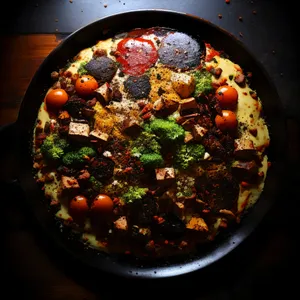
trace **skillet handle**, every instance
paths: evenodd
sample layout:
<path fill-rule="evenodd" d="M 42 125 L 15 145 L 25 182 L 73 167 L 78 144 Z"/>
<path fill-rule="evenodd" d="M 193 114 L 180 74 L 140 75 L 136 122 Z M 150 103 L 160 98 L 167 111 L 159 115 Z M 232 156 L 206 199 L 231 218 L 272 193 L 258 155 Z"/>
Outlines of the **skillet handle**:
<path fill-rule="evenodd" d="M 3 183 L 15 183 L 17 180 L 19 156 L 18 149 L 18 136 L 17 123 L 10 123 L 0 127 L 0 139 L 1 143 L 0 152 L 0 167 L 1 165 L 0 182 Z"/>

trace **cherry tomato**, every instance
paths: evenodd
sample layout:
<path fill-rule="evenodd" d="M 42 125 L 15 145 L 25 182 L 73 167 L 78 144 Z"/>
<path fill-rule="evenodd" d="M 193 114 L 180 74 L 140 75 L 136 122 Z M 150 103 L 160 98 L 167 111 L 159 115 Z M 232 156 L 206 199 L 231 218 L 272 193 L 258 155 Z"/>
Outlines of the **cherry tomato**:
<path fill-rule="evenodd" d="M 85 219 L 89 208 L 86 197 L 82 195 L 77 195 L 70 201 L 69 206 L 69 213 L 75 222 L 80 223 L 82 223 Z"/>
<path fill-rule="evenodd" d="M 112 199 L 108 196 L 104 194 L 100 194 L 96 196 L 91 206 L 91 212 L 95 217 L 95 215 L 100 216 L 105 216 L 105 215 L 109 217 L 111 214 L 113 210 L 113 203 Z"/>
<path fill-rule="evenodd" d="M 235 113 L 229 110 L 222 110 L 222 116 L 218 115 L 216 116 L 215 121 L 216 125 L 220 130 L 224 132 L 229 131 L 234 131 L 237 127 L 238 124 Z"/>
<path fill-rule="evenodd" d="M 67 101 L 69 97 L 66 91 L 62 89 L 53 89 L 47 93 L 45 101 L 46 103 L 47 108 L 56 110 L 61 108 Z"/>
<path fill-rule="evenodd" d="M 222 109 L 226 109 L 235 110 L 237 105 L 238 99 L 238 93 L 236 89 L 230 86 L 226 85 L 222 86 L 220 86 L 216 91 L 216 97 L 218 100 Z"/>
<path fill-rule="evenodd" d="M 82 96 L 87 96 L 91 95 L 94 91 L 94 90 L 98 88 L 98 83 L 94 77 L 90 75 L 82 75 L 76 80 L 75 85 L 75 89 L 78 94 Z"/>

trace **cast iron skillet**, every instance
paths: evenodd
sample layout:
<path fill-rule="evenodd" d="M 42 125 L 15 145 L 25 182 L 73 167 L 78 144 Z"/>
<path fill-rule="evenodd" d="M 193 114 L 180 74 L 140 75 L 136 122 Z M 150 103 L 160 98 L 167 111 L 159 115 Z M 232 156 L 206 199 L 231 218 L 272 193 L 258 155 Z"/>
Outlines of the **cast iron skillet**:
<path fill-rule="evenodd" d="M 66 38 L 44 61 L 33 78 L 24 97 L 16 124 L 19 137 L 20 171 L 19 181 L 28 201 L 39 223 L 45 231 L 50 241 L 58 245 L 62 252 L 66 252 L 69 257 L 73 257 L 79 262 L 97 270 L 128 277 L 157 278 L 186 274 L 206 267 L 222 258 L 240 244 L 253 230 L 258 224 L 274 202 L 280 186 L 280 177 L 284 154 L 284 145 L 285 125 L 282 115 L 283 109 L 276 90 L 262 66 L 258 61 L 234 36 L 210 23 L 197 17 L 172 11 L 160 10 L 139 10 L 113 15 L 94 22 L 76 31 Z M 198 255 L 181 260 L 177 259 L 167 261 L 143 262 L 116 256 L 103 255 L 84 248 L 82 244 L 75 239 L 70 239 L 67 231 L 62 232 L 49 211 L 45 202 L 43 192 L 39 189 L 32 176 L 32 161 L 30 147 L 32 133 L 39 107 L 43 99 L 45 92 L 52 83 L 50 73 L 54 70 L 65 65 L 67 61 L 83 49 L 94 44 L 99 40 L 108 38 L 118 33 L 135 28 L 145 28 L 155 26 L 160 26 L 172 28 L 182 31 L 211 43 L 215 48 L 224 50 L 234 61 L 242 66 L 244 70 L 253 72 L 252 87 L 256 89 L 262 100 L 267 121 L 270 126 L 271 144 L 268 153 L 272 166 L 268 173 L 264 192 L 254 208 L 244 218 L 239 226 L 201 251 Z"/>

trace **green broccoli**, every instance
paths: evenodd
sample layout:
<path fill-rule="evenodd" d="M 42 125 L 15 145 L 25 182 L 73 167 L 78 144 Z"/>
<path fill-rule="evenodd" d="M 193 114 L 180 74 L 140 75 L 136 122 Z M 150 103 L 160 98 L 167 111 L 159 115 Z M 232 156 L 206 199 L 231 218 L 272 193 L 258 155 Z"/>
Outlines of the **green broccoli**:
<path fill-rule="evenodd" d="M 78 71 L 79 76 L 83 75 L 88 73 L 89 72 L 85 69 L 85 65 L 88 63 L 84 61 L 85 62 L 81 62 L 79 66 Z"/>
<path fill-rule="evenodd" d="M 196 162 L 200 161 L 203 157 L 205 152 L 205 149 L 203 145 L 199 144 L 185 144 L 180 146 L 176 153 L 175 158 L 175 163 L 176 167 L 184 169 L 186 169 L 190 166 Z"/>
<path fill-rule="evenodd" d="M 96 155 L 96 151 L 93 149 L 89 147 L 82 147 L 80 149 L 66 153 L 62 158 L 62 161 L 64 165 L 69 166 L 74 165 L 78 165 L 82 164 L 87 160 L 85 159 L 93 157 Z"/>
<path fill-rule="evenodd" d="M 146 153 L 148 154 L 143 154 L 140 158 L 140 160 L 143 164 L 145 168 L 158 168 L 163 166 L 164 161 L 161 155 L 157 153 Z"/>
<path fill-rule="evenodd" d="M 137 200 L 140 200 L 145 196 L 148 189 L 146 188 L 141 188 L 137 186 L 130 186 L 127 192 L 122 195 L 121 197 L 124 201 L 124 202 L 128 203 L 132 203 Z"/>
<path fill-rule="evenodd" d="M 133 141 L 132 146 L 131 153 L 135 156 L 139 157 L 143 154 L 155 153 L 159 154 L 161 149 L 161 145 L 157 142 L 157 138 L 154 134 L 144 131 L 143 131 L 136 140 Z"/>
<path fill-rule="evenodd" d="M 42 154 L 43 154 L 46 159 L 55 161 L 61 159 L 65 153 L 65 151 L 69 146 L 69 144 L 67 140 L 63 139 L 57 134 L 50 134 L 50 135 L 46 137 L 42 144 L 40 149 Z"/>
<path fill-rule="evenodd" d="M 198 96 L 202 94 L 206 95 L 213 91 L 212 80 L 212 74 L 210 73 L 205 69 L 202 70 L 198 70 L 193 73 L 192 74 L 195 80 L 196 84 L 194 94 L 194 96 Z"/>
<path fill-rule="evenodd" d="M 85 157 L 83 156 L 94 157 L 96 155 L 96 151 L 93 148 L 85 146 L 86 147 L 81 147 L 78 152 L 78 155 L 82 156 Z"/>
<path fill-rule="evenodd" d="M 89 181 L 89 182 L 91 185 L 91 187 L 94 191 L 99 192 L 100 192 L 101 188 L 102 190 L 102 186 L 103 186 L 101 182 L 97 180 L 94 176 L 90 176 Z"/>
<path fill-rule="evenodd" d="M 185 134 L 185 130 L 179 125 L 173 121 L 171 120 L 158 119 L 154 119 L 150 124 L 150 128 L 153 133 L 159 137 L 159 141 L 164 144 L 166 143 L 179 142 L 184 140 Z"/>

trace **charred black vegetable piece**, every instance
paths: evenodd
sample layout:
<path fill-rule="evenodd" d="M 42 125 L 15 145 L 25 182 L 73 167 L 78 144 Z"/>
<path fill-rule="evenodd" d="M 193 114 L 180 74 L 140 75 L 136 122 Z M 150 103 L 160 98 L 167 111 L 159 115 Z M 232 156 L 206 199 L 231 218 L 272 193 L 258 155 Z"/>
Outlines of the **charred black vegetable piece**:
<path fill-rule="evenodd" d="M 149 77 L 145 75 L 138 77 L 133 76 L 129 76 L 127 80 L 124 83 L 125 88 L 132 97 L 136 99 L 146 98 L 149 94 L 151 89 L 151 86 L 149 81 Z"/>
<path fill-rule="evenodd" d="M 186 227 L 183 221 L 181 220 L 175 215 L 171 213 L 166 213 L 168 214 L 162 214 L 161 216 L 164 220 L 163 222 L 155 225 L 156 228 L 159 233 L 161 233 L 164 238 L 169 239 L 175 239 L 179 238 L 184 235 L 186 228 Z"/>
<path fill-rule="evenodd" d="M 102 156 L 101 156 L 94 158 L 91 163 L 88 170 L 92 176 L 93 175 L 97 180 L 101 181 L 104 181 L 109 179 L 113 176 L 114 168 L 115 163 L 110 159 L 106 157 Z"/>
<path fill-rule="evenodd" d="M 137 200 L 130 204 L 131 206 L 130 211 L 131 209 L 131 220 L 135 223 L 144 225 L 149 224 L 152 222 L 154 216 L 157 214 L 158 210 L 158 206 L 156 201 L 154 197 L 150 195 L 146 194 L 141 200 Z"/>
<path fill-rule="evenodd" d="M 169 34 L 162 40 L 161 45 L 158 51 L 159 57 L 161 62 L 166 65 L 172 68 L 187 69 L 193 68 L 197 67 L 200 63 L 200 59 L 202 51 L 198 42 L 186 34 L 178 32 L 174 32 Z"/>
<path fill-rule="evenodd" d="M 103 83 L 106 82 L 110 82 L 112 78 L 113 78 L 117 70 L 117 67 L 115 62 L 111 59 L 105 56 L 101 56 L 101 57 L 94 58 L 85 65 L 85 68 L 88 72 L 90 74 L 96 78 L 98 80 Z"/>
<path fill-rule="evenodd" d="M 196 187 L 199 192 L 201 199 L 207 204 L 209 209 L 215 212 L 219 211 L 221 209 L 232 209 L 237 200 L 239 192 L 239 187 L 238 182 L 224 165 L 225 164 L 212 164 L 206 171 L 206 175 L 201 178 L 198 178 L 196 182 Z"/>
<path fill-rule="evenodd" d="M 78 118 L 78 119 L 82 118 L 82 112 L 83 108 L 87 107 L 86 102 L 85 100 L 79 97 L 74 95 L 75 96 L 71 96 L 68 101 L 64 104 L 63 109 L 64 110 L 65 110 L 74 118 Z"/>

